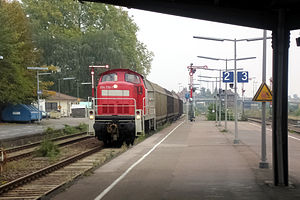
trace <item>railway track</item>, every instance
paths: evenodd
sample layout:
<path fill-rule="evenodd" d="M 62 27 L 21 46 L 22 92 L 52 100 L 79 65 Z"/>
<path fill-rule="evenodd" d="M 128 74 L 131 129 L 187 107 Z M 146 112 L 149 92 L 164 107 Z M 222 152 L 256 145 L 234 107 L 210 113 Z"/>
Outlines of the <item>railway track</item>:
<path fill-rule="evenodd" d="M 84 152 L 44 168 L 32 173 L 0 186 L 0 200 L 23 199 L 40 199 L 46 196 L 55 190 L 70 182 L 85 173 L 104 163 L 107 160 L 126 150 L 121 148 L 117 149 L 103 149 L 103 144 L 92 148 Z"/>
<path fill-rule="evenodd" d="M 36 194 L 42 195 L 46 192 L 48 192 L 43 189 L 42 191 L 43 186 L 41 185 L 38 187 L 34 187 L 31 189 L 25 189 L 24 191 L 24 188 L 32 187 L 34 185 L 31 183 L 24 186 L 20 185 L 23 185 L 34 180 L 40 179 L 46 175 L 53 173 L 59 169 L 60 169 L 77 161 L 78 160 L 88 156 L 102 149 L 104 147 L 102 146 L 98 146 L 86 151 L 82 153 L 71 157 L 59 162 L 52 165 L 46 167 L 30 174 L 26 175 L 15 180 L 0 186 L 0 199 L 11 199 L 18 198 L 31 199 L 32 196 L 34 200 L 38 195 Z M 68 168 L 72 170 L 68 170 L 64 173 L 59 176 L 63 176 L 68 177 L 69 173 L 73 171 L 72 168 Z M 44 180 L 44 182 L 48 182 L 48 187 L 44 187 L 45 188 L 49 188 L 50 183 L 52 184 L 51 185 L 56 183 L 56 180 L 53 184 L 53 179 L 49 180 Z M 58 178 L 59 181 L 62 178 Z M 22 187 L 16 188 L 19 186 L 21 186 Z M 58 174 L 60 173 L 56 173 L 56 175 Z"/>
<path fill-rule="evenodd" d="M 300 121 L 296 120 L 289 119 L 288 128 L 288 130 L 296 133 L 300 133 Z M 257 118 L 248 118 L 248 121 L 252 121 L 257 123 L 261 123 L 261 119 Z M 271 120 L 267 120 L 266 123 L 266 125 L 272 125 L 272 121 Z"/>
<path fill-rule="evenodd" d="M 41 142 L 38 142 L 34 143 L 17 147 L 6 149 L 7 158 L 6 161 L 8 162 L 30 156 L 33 154 L 37 146 L 41 144 Z M 81 132 L 83 133 L 80 133 L 64 136 L 52 139 L 53 143 L 54 142 L 60 147 L 74 143 L 80 141 L 85 140 L 91 138 L 91 136 L 88 136 L 86 132 Z"/>

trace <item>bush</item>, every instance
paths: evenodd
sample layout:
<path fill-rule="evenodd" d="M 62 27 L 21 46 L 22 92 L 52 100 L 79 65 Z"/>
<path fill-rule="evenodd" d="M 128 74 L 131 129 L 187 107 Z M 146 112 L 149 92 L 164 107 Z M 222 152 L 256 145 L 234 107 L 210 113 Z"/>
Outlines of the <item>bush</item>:
<path fill-rule="evenodd" d="M 81 124 L 77 127 L 80 131 L 84 131 L 83 132 L 88 130 L 88 125 L 84 123 L 79 123 Z"/>
<path fill-rule="evenodd" d="M 46 134 L 49 135 L 54 133 L 55 131 L 53 128 L 49 127 L 47 127 L 47 129 L 45 131 Z"/>
<path fill-rule="evenodd" d="M 65 125 L 64 132 L 64 133 L 68 135 L 68 134 L 72 134 L 78 132 L 78 130 L 74 127 L 67 125 Z"/>
<path fill-rule="evenodd" d="M 300 116 L 300 109 L 298 109 L 294 112 L 296 116 Z"/>
<path fill-rule="evenodd" d="M 208 108 L 208 110 L 206 114 L 207 120 L 212 121 L 216 120 L 216 112 L 215 114 L 216 110 L 215 111 L 216 107 L 216 104 L 210 104 Z M 227 120 L 229 121 L 234 120 L 234 118 L 233 114 L 231 110 L 228 110 L 227 113 Z M 221 120 L 225 120 L 225 111 L 223 107 L 222 106 L 221 115 Z M 217 117 L 219 117 L 219 111 L 217 111 L 218 113 L 217 112 Z M 217 119 L 218 121 L 218 118 Z"/>
<path fill-rule="evenodd" d="M 55 158 L 58 154 L 59 156 L 60 151 L 57 145 L 52 142 L 52 141 L 48 139 L 44 139 L 40 146 L 38 148 L 35 153 L 36 156 L 41 157 L 46 157 Z"/>

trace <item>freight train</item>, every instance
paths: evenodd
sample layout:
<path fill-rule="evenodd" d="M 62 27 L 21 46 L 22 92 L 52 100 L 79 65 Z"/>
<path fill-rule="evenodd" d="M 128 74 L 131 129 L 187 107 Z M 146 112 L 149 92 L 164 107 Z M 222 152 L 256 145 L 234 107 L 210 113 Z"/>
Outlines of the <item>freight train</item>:
<path fill-rule="evenodd" d="M 183 112 L 183 103 L 179 96 L 146 79 L 140 74 L 128 69 L 113 69 L 100 74 L 99 82 L 96 89 L 96 98 L 94 98 L 94 110 L 89 114 L 93 116 L 89 118 L 93 120 L 93 126 L 95 133 L 95 137 L 109 145 L 114 144 L 119 146 L 126 142 L 127 145 L 133 144 L 136 137 L 143 134 L 151 130 L 155 130 L 157 126 L 169 121 L 175 120 L 181 116 Z"/>

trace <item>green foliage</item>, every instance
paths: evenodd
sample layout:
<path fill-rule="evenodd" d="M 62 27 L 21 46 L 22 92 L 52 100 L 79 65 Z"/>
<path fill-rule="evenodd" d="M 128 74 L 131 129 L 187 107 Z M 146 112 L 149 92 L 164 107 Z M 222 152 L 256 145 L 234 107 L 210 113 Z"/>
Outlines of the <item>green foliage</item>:
<path fill-rule="evenodd" d="M 77 127 L 70 126 L 68 125 L 64 125 L 65 127 L 63 131 L 65 134 L 71 134 L 79 132 L 77 131 L 79 130 L 75 128 Z"/>
<path fill-rule="evenodd" d="M 35 152 L 35 155 L 38 157 L 45 157 L 54 158 L 59 155 L 60 151 L 57 145 L 54 144 L 51 140 L 47 139 L 45 139 L 37 149 Z"/>
<path fill-rule="evenodd" d="M 210 104 L 208 108 L 208 112 L 206 114 L 207 120 L 211 120 L 212 121 L 216 120 L 216 115 L 215 111 L 216 113 L 215 107 L 216 109 L 216 104 Z M 228 110 L 227 115 L 227 120 L 229 121 L 234 120 L 233 114 L 231 110 Z M 224 108 L 222 108 L 221 113 L 221 120 L 225 120 L 225 112 Z M 217 113 L 218 115 L 219 118 L 219 113 Z"/>
<path fill-rule="evenodd" d="M 215 94 L 216 93 L 212 94 L 210 90 L 203 87 L 201 87 L 200 92 L 199 94 L 195 94 L 199 97 L 197 98 L 210 98 L 214 96 Z"/>
<path fill-rule="evenodd" d="M 77 128 L 81 131 L 87 131 L 88 129 L 88 125 L 84 123 L 80 123 L 78 127 Z"/>
<path fill-rule="evenodd" d="M 299 116 L 300 116 L 300 109 L 295 109 L 297 110 L 293 110 L 290 114 L 290 115 Z"/>
<path fill-rule="evenodd" d="M 33 73 L 28 71 L 26 67 L 36 65 L 36 56 L 37 52 L 34 51 L 34 47 L 32 41 L 31 34 L 28 21 L 18 1 L 10 1 L 0 0 L 0 55 L 3 56 L 3 60 L 0 60 L 0 104 L 15 103 L 27 103 L 32 101 L 35 96 L 35 78 Z"/>
<path fill-rule="evenodd" d="M 212 120 L 212 121 L 216 119 L 215 108 L 216 107 L 215 104 L 210 104 L 208 108 L 208 111 L 206 115 L 207 119 L 208 120 Z"/>
<path fill-rule="evenodd" d="M 57 80 L 63 77 L 76 77 L 78 82 L 86 82 L 90 81 L 90 75 L 88 66 L 92 64 L 98 65 L 109 64 L 111 68 L 128 68 L 146 75 L 150 73 L 151 64 L 153 53 L 148 51 L 145 45 L 137 40 L 136 34 L 139 28 L 122 8 L 99 3 L 86 2 L 83 4 L 73 0 L 22 0 L 24 9 L 30 21 L 33 31 L 33 38 L 39 52 L 41 52 L 41 57 L 39 65 L 54 65 L 61 68 L 61 73 L 56 73 L 46 77 L 50 80 Z M 76 83 L 74 79 L 73 81 L 61 81 L 61 91 L 70 95 L 76 96 Z M 80 86 L 80 97 L 85 98 L 90 95 L 90 90 L 84 89 L 85 86 Z M 58 91 L 58 80 L 51 89 Z M 104 69 L 97 69 L 96 74 L 102 73 Z"/>
<path fill-rule="evenodd" d="M 44 131 L 46 135 L 50 135 L 54 133 L 56 131 L 52 128 L 50 127 L 46 127 L 48 128 Z"/>

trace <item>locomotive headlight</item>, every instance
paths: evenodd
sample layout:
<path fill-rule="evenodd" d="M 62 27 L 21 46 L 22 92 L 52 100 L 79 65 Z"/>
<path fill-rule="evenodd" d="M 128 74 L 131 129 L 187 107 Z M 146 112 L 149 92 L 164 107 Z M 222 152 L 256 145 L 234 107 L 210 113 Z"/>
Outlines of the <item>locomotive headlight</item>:
<path fill-rule="evenodd" d="M 136 114 L 136 119 L 139 120 L 141 119 L 141 115 L 139 111 L 137 111 Z"/>
<path fill-rule="evenodd" d="M 118 86 L 119 85 L 115 84 L 113 86 L 114 89 L 118 88 Z"/>
<path fill-rule="evenodd" d="M 95 112 L 91 111 L 89 113 L 89 119 L 92 120 L 94 119 L 94 113 Z"/>

